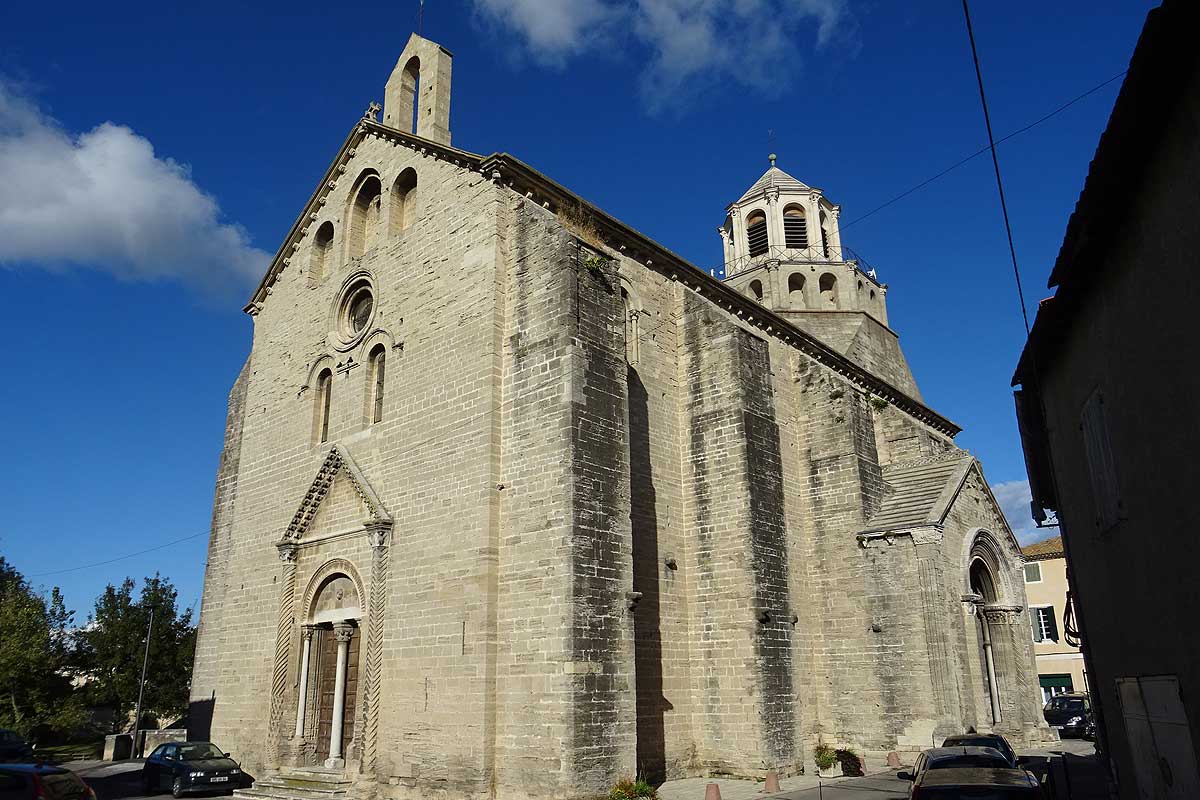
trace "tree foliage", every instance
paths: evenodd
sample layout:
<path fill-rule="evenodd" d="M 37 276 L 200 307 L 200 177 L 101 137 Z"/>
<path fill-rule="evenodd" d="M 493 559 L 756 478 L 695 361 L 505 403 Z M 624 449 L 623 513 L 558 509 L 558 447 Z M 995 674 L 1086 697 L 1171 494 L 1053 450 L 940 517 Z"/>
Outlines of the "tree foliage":
<path fill-rule="evenodd" d="M 153 626 L 150 633 L 143 712 L 168 716 L 182 713 L 187 707 L 195 637 L 191 609 L 180 613 L 177 607 L 177 591 L 170 581 L 157 575 L 144 579 L 140 593 L 135 596 L 135 582 L 127 577 L 119 586 L 109 585 L 98 599 L 87 626 L 79 633 L 79 663 L 90 678 L 86 688 L 92 704 L 111 707 L 116 711 L 114 725 L 119 730 L 136 707 L 148 626 L 153 609 Z"/>
<path fill-rule="evenodd" d="M 0 555 L 0 727 L 15 729 L 28 739 L 36 741 L 56 732 L 69 731 L 82 720 L 82 709 L 73 694 L 70 668 L 72 612 L 66 609 L 57 586 L 46 596 L 34 590 L 15 568 Z"/>

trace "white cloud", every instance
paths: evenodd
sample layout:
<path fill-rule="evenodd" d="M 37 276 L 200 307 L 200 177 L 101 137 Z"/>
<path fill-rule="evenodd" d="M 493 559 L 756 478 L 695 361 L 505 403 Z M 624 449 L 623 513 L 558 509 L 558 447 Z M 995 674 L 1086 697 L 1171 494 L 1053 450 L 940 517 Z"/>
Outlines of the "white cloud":
<path fill-rule="evenodd" d="M 264 272 L 270 254 L 251 246 L 243 228 L 222 221 L 218 203 L 194 184 L 185 165 L 155 155 L 151 142 L 126 127 L 108 121 L 83 134 L 71 135 L 10 84 L 0 79 L 0 266 L 32 265 L 50 269 L 77 267 L 99 269 L 126 280 L 176 280 L 211 293 L 245 292 Z"/>
<path fill-rule="evenodd" d="M 651 110 L 675 107 L 724 82 L 774 95 L 790 84 L 802 63 L 802 48 L 812 40 L 819 49 L 833 41 L 837 34 L 851 26 L 846 0 L 473 0 L 481 17 L 517 34 L 528 52 L 540 62 L 555 64 L 588 51 L 622 52 L 632 42 L 642 45 L 649 57 L 640 77 L 642 98 Z"/>
<path fill-rule="evenodd" d="M 1048 538 L 1057 531 L 1036 528 L 1031 516 L 1030 505 L 1032 498 L 1031 491 L 1027 480 L 1016 480 L 994 484 L 990 487 L 1020 544 L 1025 545 Z"/>

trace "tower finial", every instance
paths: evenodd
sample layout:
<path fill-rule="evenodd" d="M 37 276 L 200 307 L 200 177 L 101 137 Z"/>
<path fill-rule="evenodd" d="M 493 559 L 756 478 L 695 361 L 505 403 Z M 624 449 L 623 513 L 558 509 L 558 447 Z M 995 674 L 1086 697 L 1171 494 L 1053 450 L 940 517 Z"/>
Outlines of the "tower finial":
<path fill-rule="evenodd" d="M 773 152 L 768 155 L 770 165 L 772 168 L 776 166 L 777 155 Z"/>

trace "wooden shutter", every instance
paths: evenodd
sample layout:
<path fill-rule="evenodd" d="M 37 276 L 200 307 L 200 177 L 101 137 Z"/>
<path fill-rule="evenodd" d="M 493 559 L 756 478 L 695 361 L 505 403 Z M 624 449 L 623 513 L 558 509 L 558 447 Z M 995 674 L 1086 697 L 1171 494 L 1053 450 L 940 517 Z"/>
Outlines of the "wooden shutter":
<path fill-rule="evenodd" d="M 1084 405 L 1081 417 L 1081 429 L 1083 436 L 1089 476 L 1096 511 L 1098 528 L 1105 531 L 1119 520 L 1120 499 L 1118 482 L 1105 417 L 1103 396 L 1097 389 L 1088 399 Z"/>
<path fill-rule="evenodd" d="M 1055 611 L 1053 607 L 1047 607 L 1041 610 L 1045 615 L 1045 620 L 1046 638 L 1057 643 L 1059 636 L 1055 615 Z"/>

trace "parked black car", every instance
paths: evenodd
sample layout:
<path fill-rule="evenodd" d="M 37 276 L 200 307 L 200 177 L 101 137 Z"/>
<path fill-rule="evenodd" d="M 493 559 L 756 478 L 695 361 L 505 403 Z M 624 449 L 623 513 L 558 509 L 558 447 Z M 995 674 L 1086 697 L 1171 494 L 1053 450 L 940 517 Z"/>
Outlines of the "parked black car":
<path fill-rule="evenodd" d="M 1025 770 L 962 767 L 928 770 L 914 781 L 910 794 L 910 800 L 970 800 L 975 797 L 981 800 L 1019 800 L 1027 798 L 1043 799 L 1041 787 L 1037 779 Z M 901 773 L 901 778 L 908 773 Z"/>
<path fill-rule="evenodd" d="M 998 734 L 967 733 L 948 737 L 943 743 L 943 748 L 952 747 L 964 747 L 969 746 L 993 748 L 1005 756 L 1011 768 L 1019 768 L 1016 752 L 1006 738 Z"/>
<path fill-rule="evenodd" d="M 230 792 L 242 785 L 243 774 L 238 764 L 213 744 L 209 742 L 179 742 L 160 745 L 146 759 L 142 774 L 143 788 L 147 795 L 169 788 L 174 797 L 178 798 L 187 793 L 202 792 Z"/>
<path fill-rule="evenodd" d="M 0 764 L 0 800 L 97 800 L 94 792 L 79 776 L 69 770 L 60 767 L 42 764 Z"/>
<path fill-rule="evenodd" d="M 1087 694 L 1061 694 L 1053 697 L 1045 705 L 1043 711 L 1044 718 L 1049 725 L 1057 730 L 1062 737 L 1082 737 L 1088 727 L 1088 722 L 1093 714 Z"/>
<path fill-rule="evenodd" d="M 34 754 L 32 749 L 20 735 L 14 731 L 6 729 L 0 729 L 0 762 L 28 763 L 34 761 Z"/>

